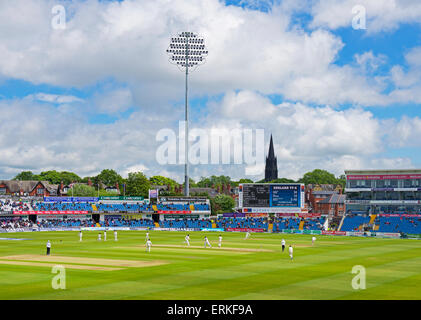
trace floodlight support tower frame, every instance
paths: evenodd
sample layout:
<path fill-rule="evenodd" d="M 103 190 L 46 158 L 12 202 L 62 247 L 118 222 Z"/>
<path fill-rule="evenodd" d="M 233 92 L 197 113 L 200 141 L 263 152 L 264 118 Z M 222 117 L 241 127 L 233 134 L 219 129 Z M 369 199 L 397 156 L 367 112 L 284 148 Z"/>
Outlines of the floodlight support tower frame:
<path fill-rule="evenodd" d="M 189 33 L 187 33 L 186 36 L 186 47 L 185 54 L 186 62 L 185 83 L 185 188 L 184 192 L 185 196 L 189 196 L 189 177 L 188 172 L 189 174 L 188 168 L 189 170 L 188 163 L 188 155 L 189 145 L 188 140 L 189 134 L 189 130 L 188 103 L 188 63 L 189 65 L 188 56 L 188 43 Z"/>
<path fill-rule="evenodd" d="M 176 64 L 183 72 L 185 67 L 185 175 L 184 192 L 185 196 L 189 196 L 189 167 L 188 163 L 189 147 L 189 122 L 188 99 L 188 75 L 199 65 L 205 62 L 205 56 L 209 53 L 205 48 L 204 39 L 191 32 L 183 32 L 172 38 L 171 41 L 170 46 L 167 52 L 170 56 L 169 62 Z M 182 43 L 182 46 L 178 45 Z"/>

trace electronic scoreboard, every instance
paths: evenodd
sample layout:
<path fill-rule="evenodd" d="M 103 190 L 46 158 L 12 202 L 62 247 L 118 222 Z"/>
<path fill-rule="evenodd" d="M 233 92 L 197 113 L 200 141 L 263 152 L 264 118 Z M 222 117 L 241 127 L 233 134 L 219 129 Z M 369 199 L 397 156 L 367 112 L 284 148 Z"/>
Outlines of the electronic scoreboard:
<path fill-rule="evenodd" d="M 296 209 L 298 213 L 304 206 L 304 185 L 297 183 L 295 184 L 291 183 L 289 184 L 240 184 L 239 189 L 239 207 L 247 209 L 251 212 L 276 212 L 285 211 L 285 209 L 291 209 L 289 211 Z"/>

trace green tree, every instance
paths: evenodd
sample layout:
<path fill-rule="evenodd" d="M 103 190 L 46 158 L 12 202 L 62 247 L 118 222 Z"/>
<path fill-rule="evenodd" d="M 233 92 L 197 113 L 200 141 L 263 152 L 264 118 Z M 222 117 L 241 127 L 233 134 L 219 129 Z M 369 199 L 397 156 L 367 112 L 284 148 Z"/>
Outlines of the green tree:
<path fill-rule="evenodd" d="M 291 179 L 285 178 L 277 178 L 279 179 L 275 179 L 271 181 L 269 182 L 271 183 L 295 183 L 295 181 Z"/>
<path fill-rule="evenodd" d="M 118 192 L 109 191 L 103 190 L 105 189 L 100 189 L 99 192 L 99 196 L 117 196 L 119 195 Z M 98 192 L 97 190 L 97 194 L 98 196 Z"/>
<path fill-rule="evenodd" d="M 96 184 L 99 180 L 100 181 L 107 186 L 113 186 L 117 183 L 120 185 L 123 181 L 123 179 L 120 174 L 118 174 L 115 170 L 111 169 L 103 169 L 100 174 L 96 176 Z"/>
<path fill-rule="evenodd" d="M 169 186 L 173 187 L 178 183 L 174 180 L 163 176 L 152 176 L 149 180 L 151 184 L 152 185 L 165 186 L 169 185 Z"/>
<path fill-rule="evenodd" d="M 80 180 L 80 182 L 84 183 L 88 183 L 88 182 L 90 178 L 92 182 L 94 181 L 94 177 L 86 176 L 88 177 L 85 177 Z"/>
<path fill-rule="evenodd" d="M 63 183 L 67 185 L 73 182 L 81 182 L 81 178 L 76 174 L 72 172 L 71 172 L 64 171 L 60 172 L 61 181 L 59 182 L 63 181 Z"/>
<path fill-rule="evenodd" d="M 44 181 L 48 181 L 53 184 L 60 184 L 63 180 L 63 183 L 68 184 L 72 182 L 79 182 L 82 180 L 77 174 L 70 172 L 65 171 L 61 172 L 57 172 L 56 170 L 49 170 L 51 171 L 46 171 L 42 172 L 37 176 L 39 180 Z"/>
<path fill-rule="evenodd" d="M 312 171 L 304 174 L 304 175 L 298 182 L 306 184 L 336 184 L 339 182 L 338 181 L 335 176 L 331 173 L 325 170 L 320 169 L 316 169 Z"/>
<path fill-rule="evenodd" d="M 341 175 L 337 178 L 337 183 L 341 185 L 343 189 L 344 187 L 345 189 L 346 181 L 346 176 L 343 174 Z"/>
<path fill-rule="evenodd" d="M 141 172 L 136 172 L 132 173 L 129 173 L 128 176 L 126 188 L 126 195 L 135 196 L 142 196 L 146 198 L 148 197 L 148 192 L 150 188 L 150 182 L 148 178 Z"/>
<path fill-rule="evenodd" d="M 230 181 L 230 185 L 233 187 L 237 187 L 240 185 L 238 184 L 248 183 L 252 183 L 254 182 L 250 179 L 242 178 L 237 181 Z"/>
<path fill-rule="evenodd" d="M 210 179 L 205 177 L 201 177 L 201 178 L 197 184 L 198 187 L 203 188 L 211 187 L 212 185 L 212 183 Z"/>
<path fill-rule="evenodd" d="M 23 181 L 34 180 L 38 180 L 38 176 L 32 173 L 32 171 L 23 171 L 17 175 L 12 179 L 14 180 Z"/>
<path fill-rule="evenodd" d="M 222 194 L 215 196 L 215 198 L 211 199 L 211 207 L 212 213 L 213 215 L 225 213 L 232 212 L 235 206 L 235 200 L 230 196 Z"/>
<path fill-rule="evenodd" d="M 89 197 L 93 197 L 97 196 L 97 192 L 95 188 L 94 187 L 83 184 L 74 184 L 72 189 L 69 190 L 68 193 L 70 195 L 83 197 L 84 196 Z M 72 190 L 73 188 L 73 192 Z"/>
<path fill-rule="evenodd" d="M 40 173 L 39 178 L 42 181 L 48 181 L 53 184 L 60 184 L 61 182 L 61 174 L 55 170 L 51 170 L 49 171 L 45 171 Z"/>
<path fill-rule="evenodd" d="M 253 180 L 244 178 L 243 178 L 238 181 L 239 185 L 241 183 L 253 183 Z"/>
<path fill-rule="evenodd" d="M 218 176 L 212 175 L 212 176 L 208 178 L 204 177 L 201 177 L 201 179 L 197 184 L 198 187 L 212 187 L 212 186 L 216 187 L 229 184 L 234 185 L 234 184 L 229 176 L 222 176 L 224 175 Z"/>
<path fill-rule="evenodd" d="M 198 185 L 193 179 L 189 177 L 189 188 L 196 187 L 198 187 Z M 183 181 L 182 185 L 184 189 L 185 182 Z"/>

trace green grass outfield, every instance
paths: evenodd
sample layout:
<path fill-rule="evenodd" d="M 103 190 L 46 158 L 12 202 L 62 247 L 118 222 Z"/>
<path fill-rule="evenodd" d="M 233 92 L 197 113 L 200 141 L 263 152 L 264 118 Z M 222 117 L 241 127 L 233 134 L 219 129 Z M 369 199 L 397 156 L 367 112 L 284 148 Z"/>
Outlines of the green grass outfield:
<path fill-rule="evenodd" d="M 83 242 L 79 242 L 79 232 L 2 233 L 1 238 L 28 238 L 33 240 L 23 241 L 0 240 L 0 299 L 252 299 L 421 299 L 421 241 L 413 240 L 380 239 L 334 236 L 317 236 L 316 246 L 311 247 L 311 235 L 269 234 L 253 233 L 250 239 L 244 241 L 244 233 L 223 233 L 223 247 L 233 249 L 217 249 L 218 233 L 190 232 L 191 245 L 199 248 L 188 248 L 183 245 L 185 232 L 150 231 L 153 246 L 150 254 L 145 252 L 145 231 L 118 231 L 119 241 L 115 243 L 112 232 L 108 232 L 107 242 L 97 240 L 98 231 L 84 231 Z M 91 270 L 66 268 L 66 290 L 54 290 L 51 284 L 53 277 L 51 262 L 42 261 L 47 239 L 52 241 L 52 259 L 63 257 L 75 257 L 74 261 L 66 262 L 67 265 L 83 265 L 87 268 L 110 267 L 109 261 L 100 259 L 115 259 L 110 264 L 120 270 Z M 354 275 L 350 272 L 355 264 L 366 267 L 366 290 L 354 290 L 351 285 Z M 294 262 L 290 260 L 287 252 L 281 253 L 281 237 L 294 246 Z M 123 266 L 122 260 L 129 260 L 136 264 L 144 261 L 166 263 L 152 266 Z M 203 249 L 203 237 L 206 233 L 214 248 Z M 35 261 L 38 265 L 24 265 Z"/>

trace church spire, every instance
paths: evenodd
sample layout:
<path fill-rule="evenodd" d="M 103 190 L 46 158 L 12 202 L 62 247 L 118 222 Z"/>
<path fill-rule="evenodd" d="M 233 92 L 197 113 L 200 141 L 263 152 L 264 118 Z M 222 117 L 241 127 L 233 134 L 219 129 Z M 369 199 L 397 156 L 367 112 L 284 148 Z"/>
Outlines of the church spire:
<path fill-rule="evenodd" d="M 277 163 L 277 159 L 274 152 L 273 142 L 272 133 L 271 135 L 268 156 L 266 157 L 265 176 L 265 181 L 268 182 L 274 180 L 278 178 Z"/>
<path fill-rule="evenodd" d="M 270 142 L 268 156 L 268 158 L 275 158 L 273 143 L 273 140 L 272 135 L 271 133 Z"/>

